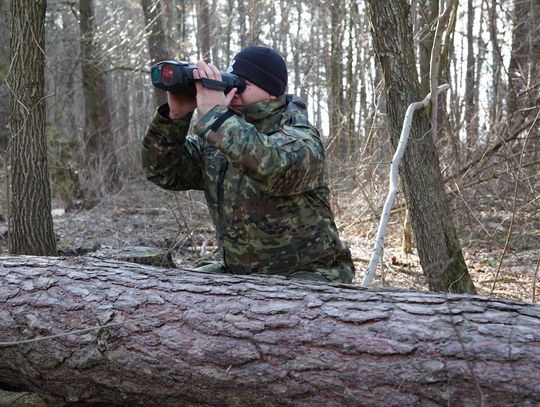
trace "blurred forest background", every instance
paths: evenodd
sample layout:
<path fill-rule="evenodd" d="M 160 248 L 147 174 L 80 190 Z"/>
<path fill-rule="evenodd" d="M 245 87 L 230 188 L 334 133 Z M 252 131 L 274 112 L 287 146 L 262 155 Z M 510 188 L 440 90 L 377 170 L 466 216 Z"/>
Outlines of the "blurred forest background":
<path fill-rule="evenodd" d="M 186 265 L 217 255 L 202 196 L 189 192 L 173 194 L 155 188 L 143 179 L 140 162 L 140 141 L 157 105 L 163 102 L 163 94 L 153 89 L 148 74 L 152 63 L 166 58 L 194 62 L 203 57 L 225 70 L 231 57 L 247 44 L 264 44 L 278 49 L 287 61 L 290 75 L 288 92 L 298 94 L 307 102 L 312 122 L 322 130 L 327 149 L 334 205 L 341 234 L 351 244 L 361 278 L 373 243 L 376 227 L 388 187 L 388 174 L 392 153 L 383 91 L 385 83 L 374 53 L 371 29 L 384 37 L 385 27 L 370 27 L 364 2 L 351 0 L 198 0 L 83 0 L 75 1 L 47 1 L 45 25 L 46 129 L 55 230 L 61 252 L 90 250 L 91 246 L 153 245 L 173 251 Z M 439 102 L 437 145 L 445 185 L 469 269 L 480 293 L 538 302 L 536 283 L 540 261 L 540 0 L 463 0 L 449 2 L 448 27 L 443 35 L 439 82 L 452 85 Z M 425 287 L 414 250 L 400 251 L 405 212 L 402 197 L 393 213 L 382 270 L 375 284 L 416 288 Z M 410 16 L 417 55 L 416 66 L 424 96 L 429 92 L 429 59 L 440 8 L 438 0 L 410 0 Z M 10 0 L 0 0 L 0 87 L 0 146 L 2 163 L 7 163 L 11 142 L 9 105 L 10 89 L 6 78 L 10 70 Z M 7 251 L 6 192 L 0 195 L 3 251 Z M 0 169 L 2 185 L 6 185 L 7 164 Z"/>

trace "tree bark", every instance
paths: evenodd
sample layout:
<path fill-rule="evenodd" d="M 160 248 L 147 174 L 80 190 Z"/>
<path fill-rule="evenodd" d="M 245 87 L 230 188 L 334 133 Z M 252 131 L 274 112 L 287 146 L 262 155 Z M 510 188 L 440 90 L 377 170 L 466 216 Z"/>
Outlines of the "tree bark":
<path fill-rule="evenodd" d="M 0 389 L 31 389 L 56 406 L 76 405 L 183 406 L 427 406 L 450 405 L 531 406 L 540 404 L 540 306 L 471 296 L 387 290 L 370 291 L 351 285 L 307 283 L 275 277 L 213 275 L 91 258 L 49 258 L 0 256 Z"/>
<path fill-rule="evenodd" d="M 9 102 L 8 89 L 5 82 L 10 60 L 9 55 L 9 45 L 6 40 L 0 44 L 0 161 L 2 166 L 5 158 L 4 154 L 8 144 L 7 126 L 9 113 Z M 9 7 L 5 0 L 0 0 L 0 38 L 9 38 L 9 28 L 10 24 L 8 19 L 9 13 Z"/>
<path fill-rule="evenodd" d="M 149 0 L 142 0 L 141 3 L 145 20 L 145 26 L 148 37 L 148 49 L 152 65 L 162 60 L 169 58 L 169 54 L 166 36 L 163 27 L 161 15 L 161 4 L 159 0 L 155 1 Z M 156 103 L 158 106 L 167 102 L 167 94 L 162 90 L 154 88 L 154 92 Z"/>
<path fill-rule="evenodd" d="M 453 221 L 440 169 L 438 154 L 430 130 L 429 119 L 424 111 L 415 115 L 410 137 L 400 170 L 407 206 L 411 215 L 412 226 L 416 239 L 420 259 L 430 290 L 475 293 L 475 289 L 466 266 Z M 426 95 L 421 95 L 417 72 L 413 47 L 412 30 L 409 20 L 409 6 L 405 0 L 393 0 L 386 2 L 367 0 L 368 12 L 373 32 L 374 50 L 383 69 L 391 140 L 394 149 L 398 144 L 404 116 L 409 104 L 423 99 Z"/>
<path fill-rule="evenodd" d="M 238 29 L 240 42 L 240 48 L 242 49 L 249 45 L 249 34 L 248 30 L 246 4 L 245 5 L 246 0 L 237 0 L 238 25 Z"/>
<path fill-rule="evenodd" d="M 212 27 L 213 27 L 210 16 L 210 8 L 208 0 L 196 1 L 197 29 L 197 39 L 199 51 L 199 57 L 205 61 L 210 62 L 211 54 L 211 45 Z M 212 62 L 217 63 L 217 60 Z"/>
<path fill-rule="evenodd" d="M 474 52 L 474 45 L 476 40 L 474 36 L 475 16 L 475 10 L 473 0 L 468 0 L 467 5 L 467 53 L 465 89 L 464 101 L 465 103 L 465 128 L 467 136 L 466 143 L 466 155 L 468 162 L 474 150 L 473 148 L 476 144 L 478 139 L 479 119 L 478 91 L 479 85 L 476 81 L 476 56 Z M 462 168 L 460 151 L 457 156 L 456 168 Z"/>
<path fill-rule="evenodd" d="M 99 176 L 106 192 L 117 191 L 120 185 L 116 147 L 113 142 L 109 100 L 106 82 L 102 66 L 102 59 L 99 55 L 96 36 L 94 8 L 93 0 L 79 0 L 80 48 L 82 83 L 84 102 L 84 138 L 86 142 L 85 152 L 88 162 L 86 171 L 87 197 L 90 202 L 102 193 L 99 186 L 91 185 L 89 180 L 94 180 Z"/>
<path fill-rule="evenodd" d="M 343 80 L 344 46 L 343 47 L 345 29 L 344 24 L 346 17 L 345 9 L 341 5 L 341 0 L 330 0 L 328 5 L 331 10 L 325 11 L 329 14 L 330 26 L 329 38 L 330 48 L 330 54 L 326 62 L 329 75 L 329 82 L 328 86 L 329 90 L 328 100 L 329 110 L 330 141 L 328 145 L 328 149 L 333 158 L 332 162 L 343 163 L 347 157 L 348 139 L 345 130 L 345 102 Z M 344 179 L 343 169 L 339 167 L 338 179 Z"/>
<path fill-rule="evenodd" d="M 529 22 L 529 17 L 532 11 L 528 1 L 524 0 L 514 0 L 514 7 L 511 55 L 508 70 L 508 76 L 509 88 L 507 106 L 508 116 L 513 120 L 520 121 L 527 117 L 529 112 L 525 110 L 530 106 L 529 104 L 529 89 L 527 89 L 529 82 L 529 74 L 530 56 L 529 37 L 531 32 L 531 28 Z"/>
<path fill-rule="evenodd" d="M 164 17 L 163 22 L 165 26 L 164 32 L 167 40 L 167 50 L 171 53 L 170 57 L 185 59 L 185 56 L 182 55 L 186 47 L 186 4 L 187 0 L 160 0 L 164 11 Z"/>
<path fill-rule="evenodd" d="M 488 4 L 488 23 L 490 36 L 489 41 L 493 49 L 491 61 L 492 61 L 492 96 L 490 97 L 489 124 L 489 129 L 488 134 L 496 134 L 500 125 L 503 100 L 502 94 L 504 93 L 502 90 L 502 73 L 504 64 L 502 55 L 500 51 L 501 47 L 498 36 L 499 31 L 498 20 L 498 14 L 497 10 L 498 0 L 491 0 Z"/>
<path fill-rule="evenodd" d="M 420 78 L 420 87 L 421 91 L 424 95 L 428 93 L 430 89 L 429 77 L 430 67 L 430 56 L 434 38 L 435 27 L 439 11 L 439 0 L 420 0 L 419 8 L 420 10 L 420 23 L 422 32 L 421 39 L 418 45 L 418 55 Z"/>
<path fill-rule="evenodd" d="M 51 200 L 47 154 L 47 143 L 45 131 L 46 116 L 44 87 L 45 81 L 44 27 L 46 4 L 45 0 L 33 1 L 11 1 L 11 63 L 7 80 L 11 93 L 10 101 L 11 123 L 11 139 L 9 143 L 10 181 L 10 240 L 9 249 L 11 254 L 56 255 L 56 246 L 51 213 Z"/>
<path fill-rule="evenodd" d="M 537 1 L 514 0 L 514 9 L 511 52 L 508 70 L 508 79 L 509 87 L 507 105 L 508 122 L 519 123 L 531 119 L 537 120 L 540 109 L 540 70 L 538 66 L 540 62 L 540 15 L 540 6 Z M 538 139 L 540 135 L 540 126 L 536 125 L 531 134 L 531 141 L 534 147 L 526 149 L 531 156 L 531 161 L 538 160 L 540 143 Z M 536 175 L 537 169 L 532 171 Z"/>

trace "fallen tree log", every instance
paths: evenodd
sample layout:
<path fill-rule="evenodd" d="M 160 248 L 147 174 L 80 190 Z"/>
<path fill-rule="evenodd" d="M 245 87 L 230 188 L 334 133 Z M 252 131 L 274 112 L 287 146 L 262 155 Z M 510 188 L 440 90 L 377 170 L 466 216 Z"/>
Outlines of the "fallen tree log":
<path fill-rule="evenodd" d="M 0 388 L 33 390 L 52 405 L 155 406 L 425 406 L 452 405 L 527 406 L 540 405 L 540 306 L 472 296 L 366 289 L 347 285 L 307 283 L 274 277 L 211 275 L 94 258 L 0 257 Z"/>

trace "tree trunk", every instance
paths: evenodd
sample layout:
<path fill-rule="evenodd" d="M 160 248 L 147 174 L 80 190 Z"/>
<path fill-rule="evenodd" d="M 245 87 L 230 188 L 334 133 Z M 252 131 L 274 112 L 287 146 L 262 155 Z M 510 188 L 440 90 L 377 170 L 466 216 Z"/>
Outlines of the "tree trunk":
<path fill-rule="evenodd" d="M 233 18 L 235 13 L 234 4 L 234 0 L 227 0 L 227 22 L 225 26 L 224 45 L 224 56 L 228 66 L 230 60 L 232 57 L 231 42 L 232 38 L 233 26 Z"/>
<path fill-rule="evenodd" d="M 508 116 L 513 120 L 520 121 L 527 117 L 528 112 L 524 110 L 529 106 L 528 82 L 530 58 L 529 49 L 529 43 L 530 27 L 528 23 L 530 9 L 528 0 L 514 0 L 514 9 L 512 37 L 512 46 L 508 72 L 509 89 L 507 105 Z"/>
<path fill-rule="evenodd" d="M 105 78 L 102 71 L 100 58 L 98 56 L 95 34 L 95 24 L 93 0 L 79 0 L 80 14 L 80 37 L 82 84 L 84 99 L 84 138 L 86 142 L 85 152 L 89 161 L 86 177 L 88 184 L 86 188 L 91 200 L 103 192 L 109 192 L 117 190 L 119 183 L 117 158 L 112 136 L 109 102 Z M 101 185 L 91 185 L 88 181 L 97 179 L 98 183 L 105 187 L 105 191 L 97 190 Z"/>
<path fill-rule="evenodd" d="M 358 144 L 358 136 L 356 130 L 357 115 L 356 112 L 357 96 L 359 92 L 357 78 L 361 67 L 356 63 L 356 59 L 354 54 L 356 27 L 361 21 L 356 1 L 351 1 L 348 25 L 348 52 L 347 56 L 346 103 L 345 107 L 346 121 L 346 139 L 347 145 L 345 149 L 347 154 L 346 158 L 348 162 L 353 160 L 353 157 L 356 157 L 359 149 Z"/>
<path fill-rule="evenodd" d="M 337 163 L 343 163 L 347 156 L 347 148 L 348 146 L 345 122 L 345 102 L 343 80 L 344 48 L 344 31 L 345 33 L 344 21 L 346 18 L 345 8 L 341 7 L 341 0 L 331 0 L 328 5 L 330 10 L 324 12 L 329 14 L 330 22 L 330 30 L 329 34 L 330 52 L 329 58 L 326 60 L 329 84 L 328 85 L 329 93 L 328 98 L 329 110 L 330 142 L 328 146 L 333 159 Z M 338 167 L 337 179 L 344 179 L 344 170 Z"/>
<path fill-rule="evenodd" d="M 293 93 L 300 96 L 304 101 L 303 94 L 304 90 L 300 88 L 301 82 L 304 78 L 304 66 L 301 67 L 301 60 L 304 60 L 303 55 L 304 47 L 302 37 L 303 30 L 306 29 L 305 25 L 302 21 L 302 17 L 304 13 L 301 0 L 296 3 L 296 31 L 294 39 L 294 43 L 291 39 L 291 48 L 293 50 L 293 64 L 292 64 L 294 75 L 294 80 Z M 285 38 L 282 42 L 284 47 L 280 48 L 280 52 L 284 55 L 288 55 L 287 42 L 287 36 L 291 36 L 287 31 L 290 30 L 290 26 L 280 32 L 286 32 Z"/>
<path fill-rule="evenodd" d="M 205 61 L 210 62 L 211 50 L 211 27 L 213 26 L 210 17 L 210 9 L 208 0 L 196 1 L 197 27 L 197 39 L 199 51 L 199 57 Z M 217 61 L 212 61 L 215 63 Z"/>
<path fill-rule="evenodd" d="M 161 4 L 159 0 L 141 0 L 142 6 L 145 19 L 146 29 L 148 36 L 148 49 L 152 65 L 162 60 L 169 58 L 169 53 L 167 47 L 167 42 L 161 18 Z M 161 105 L 167 102 L 167 97 L 165 92 L 154 87 L 154 94 L 157 105 Z"/>
<path fill-rule="evenodd" d="M 0 165 L 4 165 L 5 153 L 8 143 L 7 127 L 9 111 L 9 102 L 8 89 L 5 82 L 10 60 L 9 55 L 9 43 L 6 41 L 0 43 L 0 161 Z M 9 38 L 9 26 L 10 26 L 8 18 L 9 14 L 8 10 L 9 8 L 7 4 L 5 4 L 5 0 L 0 0 L 0 38 Z M 5 168 L 2 168 L 1 171 Z"/>
<path fill-rule="evenodd" d="M 520 122 L 537 117 L 539 111 L 540 93 L 540 50 L 540 15 L 540 6 L 536 1 L 514 0 L 514 8 L 511 55 L 508 70 L 508 76 L 509 88 L 507 104 L 507 109 L 510 122 Z M 532 151 L 537 151 L 539 146 L 538 131 L 533 130 L 531 139 L 534 144 Z M 534 160 L 539 156 L 536 152 Z M 536 129 L 540 128 L 537 124 Z"/>
<path fill-rule="evenodd" d="M 52 405 L 153 406 L 427 406 L 451 405 L 528 406 L 540 404 L 540 306 L 471 296 L 401 291 L 369 291 L 350 285 L 308 283 L 276 277 L 213 275 L 84 257 L 71 259 L 0 256 L 0 389 L 28 389 L 41 395 Z"/>
<path fill-rule="evenodd" d="M 419 62 L 420 82 L 420 87 L 421 91 L 424 95 L 428 93 L 430 89 L 429 79 L 430 65 L 430 56 L 433 43 L 436 23 L 439 12 L 439 0 L 420 0 L 419 6 L 420 10 L 419 16 L 422 33 L 420 42 L 419 43 L 419 54 L 418 58 Z"/>
<path fill-rule="evenodd" d="M 467 53 L 465 89 L 464 102 L 465 100 L 465 128 L 467 137 L 466 142 L 466 153 L 467 161 L 469 161 L 472 154 L 478 138 L 479 120 L 478 121 L 479 113 L 477 95 L 476 89 L 480 86 L 476 81 L 477 76 L 475 71 L 476 67 L 476 60 L 474 50 L 475 39 L 474 35 L 475 15 L 473 0 L 468 0 L 467 7 Z M 459 153 L 456 165 L 458 169 L 462 167 L 461 162 L 461 154 Z"/>
<path fill-rule="evenodd" d="M 185 56 L 181 55 L 185 52 L 186 44 L 186 0 L 162 0 L 159 2 L 163 5 L 164 15 L 165 18 L 161 21 L 165 24 L 165 32 L 167 40 L 167 50 L 172 54 L 169 56 L 176 58 L 185 59 Z"/>
<path fill-rule="evenodd" d="M 11 2 L 11 65 L 7 80 L 12 93 L 10 100 L 11 124 L 11 137 L 9 149 L 11 195 L 10 200 L 10 254 L 56 255 L 56 246 L 51 213 L 51 200 L 47 154 L 47 143 L 45 129 L 46 120 L 44 86 L 45 81 L 44 28 L 46 1 L 21 0 Z"/>
<path fill-rule="evenodd" d="M 237 0 L 237 4 L 238 22 L 237 20 L 240 43 L 240 48 L 242 49 L 249 45 L 249 34 L 247 26 L 247 14 L 245 0 Z"/>
<path fill-rule="evenodd" d="M 410 134 L 410 138 L 400 169 L 400 173 L 415 235 L 420 259 L 430 290 L 435 291 L 463 292 L 474 293 L 475 289 L 466 266 L 453 222 L 440 169 L 438 156 L 434 141 L 430 135 L 430 123 L 425 111 L 416 114 Z M 384 73 L 388 116 L 391 129 L 390 133 L 393 146 L 397 146 L 405 113 L 410 103 L 423 99 L 426 95 L 420 94 L 413 47 L 412 30 L 409 20 L 409 6 L 405 0 L 394 0 L 387 2 L 368 0 L 367 4 L 373 32 L 374 48 Z"/>
<path fill-rule="evenodd" d="M 489 119 L 488 123 L 489 127 L 488 134 L 494 134 L 497 132 L 500 125 L 502 108 L 502 91 L 501 80 L 503 64 L 502 56 L 500 51 L 501 47 L 499 43 L 498 35 L 499 31 L 498 22 L 498 15 L 497 10 L 498 0 L 491 0 L 488 4 L 488 24 L 490 35 L 489 40 L 494 51 L 492 53 L 492 80 L 489 113 Z"/>
<path fill-rule="evenodd" d="M 262 16 L 267 15 L 266 7 L 265 6 L 265 2 L 261 2 L 260 0 L 247 0 L 247 5 L 248 9 L 247 11 L 249 19 L 249 41 L 248 39 L 249 44 L 261 44 L 262 24 Z"/>

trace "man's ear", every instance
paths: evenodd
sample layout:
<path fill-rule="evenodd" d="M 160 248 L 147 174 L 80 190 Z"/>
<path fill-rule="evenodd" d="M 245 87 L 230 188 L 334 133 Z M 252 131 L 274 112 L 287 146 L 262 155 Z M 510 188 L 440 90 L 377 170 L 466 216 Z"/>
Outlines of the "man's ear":
<path fill-rule="evenodd" d="M 278 97 L 274 95 L 270 94 L 270 100 L 276 100 Z"/>

